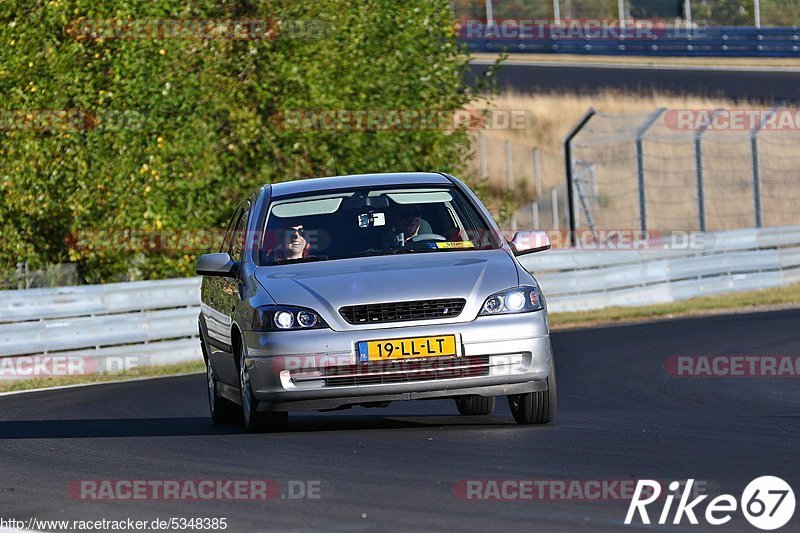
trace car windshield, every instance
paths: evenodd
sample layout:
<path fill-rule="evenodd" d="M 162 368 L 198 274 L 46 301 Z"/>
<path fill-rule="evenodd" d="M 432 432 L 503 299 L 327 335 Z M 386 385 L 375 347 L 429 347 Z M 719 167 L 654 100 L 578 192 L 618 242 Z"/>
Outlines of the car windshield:
<path fill-rule="evenodd" d="M 271 203 L 266 220 L 263 243 L 260 253 L 260 265 L 269 265 L 293 262 L 332 260 L 356 257 L 412 253 L 459 252 L 481 249 L 494 249 L 500 246 L 499 239 L 461 192 L 454 187 L 420 188 L 383 187 L 367 189 L 363 188 L 278 199 Z"/>

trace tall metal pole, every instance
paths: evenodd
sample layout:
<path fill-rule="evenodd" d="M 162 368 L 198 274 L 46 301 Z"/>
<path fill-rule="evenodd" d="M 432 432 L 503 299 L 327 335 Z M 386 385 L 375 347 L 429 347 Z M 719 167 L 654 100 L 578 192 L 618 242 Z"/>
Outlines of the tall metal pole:
<path fill-rule="evenodd" d="M 639 195 L 640 228 L 642 232 L 647 231 L 646 191 L 643 145 L 643 137 L 649 129 L 665 111 L 665 108 L 660 108 L 649 117 L 636 134 L 637 168 Z"/>
<path fill-rule="evenodd" d="M 756 29 L 761 27 L 761 19 L 760 0 L 754 0 L 754 7 L 755 25 Z"/>
<path fill-rule="evenodd" d="M 537 200 L 541 197 L 542 193 L 541 170 L 541 151 L 538 146 L 534 148 L 534 171 L 535 191 Z"/>
<path fill-rule="evenodd" d="M 538 201 L 533 201 L 531 204 L 532 226 L 532 229 L 535 230 L 539 228 L 539 216 Z"/>
<path fill-rule="evenodd" d="M 574 242 L 574 233 L 576 229 L 576 219 L 574 191 L 574 174 L 572 152 L 571 144 L 573 139 L 584 127 L 596 113 L 595 108 L 589 108 L 583 116 L 564 139 L 564 151 L 566 178 L 568 221 L 568 227 L 569 233 L 568 244 L 571 246 Z"/>
<path fill-rule="evenodd" d="M 552 187 L 550 191 L 551 193 L 551 205 L 552 221 L 552 225 L 554 230 L 558 230 L 559 228 L 558 200 L 557 187 Z"/>
<path fill-rule="evenodd" d="M 560 26 L 561 17 L 560 4 L 560 0 L 553 0 L 553 16 L 556 26 Z"/>
<path fill-rule="evenodd" d="M 487 29 L 494 24 L 493 9 L 492 0 L 485 0 L 486 20 L 486 25 Z"/>
<path fill-rule="evenodd" d="M 691 31 L 692 27 L 692 19 L 691 0 L 684 0 L 684 14 L 685 26 L 687 31 Z"/>
<path fill-rule="evenodd" d="M 618 14 L 620 25 L 620 29 L 624 32 L 626 25 L 625 1 L 626 0 L 618 0 Z"/>

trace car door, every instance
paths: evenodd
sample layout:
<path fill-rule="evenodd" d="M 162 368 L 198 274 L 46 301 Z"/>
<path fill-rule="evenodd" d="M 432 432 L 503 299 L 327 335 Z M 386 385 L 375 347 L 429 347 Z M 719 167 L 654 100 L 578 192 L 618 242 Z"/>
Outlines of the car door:
<path fill-rule="evenodd" d="M 242 299 L 241 292 L 242 282 L 238 273 L 236 277 L 217 277 L 217 292 L 215 296 L 215 309 L 224 325 L 224 334 L 221 338 L 222 342 L 230 348 L 226 350 L 228 357 L 221 361 L 215 366 L 220 380 L 238 386 L 238 376 L 237 363 L 234 358 L 235 348 L 232 344 L 231 334 L 235 311 Z M 246 231 L 251 211 L 251 205 L 249 200 L 242 203 L 239 209 L 239 216 L 233 228 L 228 252 L 232 259 L 242 265 L 244 257 Z"/>
<path fill-rule="evenodd" d="M 207 332 L 207 338 L 211 352 L 221 350 L 227 353 L 231 353 L 230 342 L 230 319 L 223 314 L 223 308 L 220 304 L 221 281 L 225 278 L 206 276 L 203 281 L 201 292 L 202 310 Z M 232 245 L 233 235 L 236 226 L 241 217 L 243 210 L 241 204 L 234 212 L 219 248 L 219 252 L 230 253 Z"/>

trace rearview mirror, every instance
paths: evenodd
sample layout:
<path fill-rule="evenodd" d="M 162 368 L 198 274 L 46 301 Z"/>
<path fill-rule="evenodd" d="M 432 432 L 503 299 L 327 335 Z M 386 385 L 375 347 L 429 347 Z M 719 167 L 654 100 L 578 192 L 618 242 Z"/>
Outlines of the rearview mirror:
<path fill-rule="evenodd" d="M 201 255 L 198 259 L 195 272 L 199 275 L 225 277 L 235 277 L 237 263 L 230 257 L 228 253 L 213 253 Z"/>
<path fill-rule="evenodd" d="M 548 250 L 551 248 L 551 242 L 546 231 L 520 231 L 515 234 L 510 244 L 515 256 L 523 255 Z"/>

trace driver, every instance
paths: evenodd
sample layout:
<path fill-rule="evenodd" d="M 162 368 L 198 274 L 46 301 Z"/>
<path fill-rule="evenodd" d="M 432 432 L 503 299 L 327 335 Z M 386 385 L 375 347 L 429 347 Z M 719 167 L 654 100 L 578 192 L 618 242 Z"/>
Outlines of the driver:
<path fill-rule="evenodd" d="M 398 205 L 393 209 L 390 220 L 393 231 L 397 234 L 402 233 L 403 242 L 409 240 L 416 236 L 433 233 L 430 224 L 421 217 L 421 211 L 419 205 Z"/>

